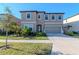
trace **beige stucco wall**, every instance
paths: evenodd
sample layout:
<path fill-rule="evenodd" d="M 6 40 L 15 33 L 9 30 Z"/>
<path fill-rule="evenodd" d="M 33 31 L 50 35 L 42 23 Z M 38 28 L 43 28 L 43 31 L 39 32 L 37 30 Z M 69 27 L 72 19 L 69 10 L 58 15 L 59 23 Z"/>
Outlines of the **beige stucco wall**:
<path fill-rule="evenodd" d="M 25 20 L 30 21 L 31 20 L 35 21 L 36 19 L 36 12 L 27 12 L 22 12 L 21 15 L 22 20 Z M 31 18 L 29 18 L 28 20 L 27 15 L 29 13 L 31 14 Z"/>
<path fill-rule="evenodd" d="M 41 12 L 37 13 L 37 20 L 42 20 L 43 22 L 44 18 L 44 12 L 39 13 Z M 38 18 L 38 15 L 40 15 L 40 18 Z"/>
<path fill-rule="evenodd" d="M 42 26 L 42 32 L 44 29 L 44 12 L 40 12 L 42 13 L 38 12 L 37 14 L 36 21 L 36 25 L 41 24 Z M 40 15 L 40 18 L 38 18 L 38 15 Z"/>
<path fill-rule="evenodd" d="M 36 20 L 36 12 L 22 12 L 21 15 L 21 25 L 26 24 L 33 24 L 33 28 L 32 31 L 35 32 L 36 32 L 36 23 L 37 25 Z M 31 18 L 29 19 L 27 19 L 27 14 L 30 13 L 31 13 Z"/>
<path fill-rule="evenodd" d="M 63 25 L 63 14 L 49 14 L 48 13 L 49 17 L 48 16 L 49 20 L 44 20 L 44 23 L 47 24 L 62 24 Z M 59 15 L 62 16 L 62 19 L 60 21 L 58 18 Z M 54 21 L 53 19 L 52 21 L 52 15 L 56 16 L 55 17 Z"/>
<path fill-rule="evenodd" d="M 48 15 L 48 20 L 45 20 L 45 13 L 43 12 L 37 12 L 39 13 L 35 12 L 22 12 L 21 15 L 22 18 L 21 21 L 22 19 L 21 24 L 26 23 L 30 23 L 28 24 L 32 23 L 35 24 L 34 27 L 33 31 L 36 31 L 36 25 L 41 24 L 42 26 L 42 30 L 44 31 L 46 23 L 47 24 L 52 24 L 57 25 L 61 25 L 62 28 L 63 23 L 63 14 L 46 14 Z M 28 18 L 26 17 L 28 13 L 31 13 L 31 18 L 30 19 L 26 19 Z M 62 16 L 62 19 L 60 21 L 58 18 L 59 15 Z M 55 17 L 55 19 L 53 21 L 51 17 L 53 16 L 52 15 L 56 16 Z M 40 19 L 39 20 L 38 15 L 40 15 Z"/>

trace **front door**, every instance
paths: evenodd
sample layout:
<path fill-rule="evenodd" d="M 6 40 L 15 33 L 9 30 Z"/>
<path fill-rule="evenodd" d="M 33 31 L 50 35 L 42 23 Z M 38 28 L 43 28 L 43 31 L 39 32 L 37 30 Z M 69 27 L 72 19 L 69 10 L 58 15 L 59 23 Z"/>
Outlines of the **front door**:
<path fill-rule="evenodd" d="M 37 32 L 42 32 L 42 25 L 37 25 Z"/>

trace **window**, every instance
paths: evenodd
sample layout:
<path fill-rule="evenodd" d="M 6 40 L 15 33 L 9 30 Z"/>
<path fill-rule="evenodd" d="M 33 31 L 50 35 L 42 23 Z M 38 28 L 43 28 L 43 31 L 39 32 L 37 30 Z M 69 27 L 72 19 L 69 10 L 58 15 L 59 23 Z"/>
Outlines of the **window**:
<path fill-rule="evenodd" d="M 33 24 L 24 24 L 24 27 L 28 27 L 32 32 L 33 26 Z"/>
<path fill-rule="evenodd" d="M 48 20 L 48 15 L 45 15 L 45 20 Z"/>
<path fill-rule="evenodd" d="M 62 18 L 60 15 L 59 17 L 60 21 Z"/>
<path fill-rule="evenodd" d="M 56 19 L 54 18 L 56 17 L 52 16 L 52 20 Z"/>
<path fill-rule="evenodd" d="M 30 18 L 30 14 L 27 14 L 27 18 Z"/>
<path fill-rule="evenodd" d="M 38 15 L 38 18 L 40 18 L 40 15 Z"/>

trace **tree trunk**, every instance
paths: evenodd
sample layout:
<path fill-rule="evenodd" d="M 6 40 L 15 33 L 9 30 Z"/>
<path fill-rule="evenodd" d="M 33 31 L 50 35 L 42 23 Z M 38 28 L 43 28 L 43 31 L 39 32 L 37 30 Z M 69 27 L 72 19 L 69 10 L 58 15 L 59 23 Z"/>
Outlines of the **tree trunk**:
<path fill-rule="evenodd" d="M 6 31 L 6 46 L 5 44 L 6 48 L 8 48 L 7 45 L 8 41 L 7 43 L 8 37 L 8 31 Z"/>

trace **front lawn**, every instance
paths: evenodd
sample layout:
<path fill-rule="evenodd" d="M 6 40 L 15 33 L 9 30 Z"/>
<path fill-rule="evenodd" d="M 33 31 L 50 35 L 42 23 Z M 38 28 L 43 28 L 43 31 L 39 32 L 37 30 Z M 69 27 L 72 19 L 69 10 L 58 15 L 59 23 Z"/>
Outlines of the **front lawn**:
<path fill-rule="evenodd" d="M 71 37 L 79 38 L 79 34 L 75 34 L 74 36 Z"/>
<path fill-rule="evenodd" d="M 77 38 L 79 38 L 79 33 L 75 32 L 67 32 L 64 34 Z"/>
<path fill-rule="evenodd" d="M 45 36 L 41 36 L 37 37 L 39 36 L 27 37 L 20 37 L 12 36 L 8 36 L 8 39 L 17 40 L 47 40 L 49 39 Z M 3 39 L 5 40 L 6 38 L 6 36 L 0 36 L 0 40 Z"/>
<path fill-rule="evenodd" d="M 34 37 L 34 39 L 39 40 L 47 40 L 49 39 L 45 36 L 41 36 L 39 37 Z"/>
<path fill-rule="evenodd" d="M 6 39 L 6 36 L 0 36 L 0 39 Z"/>
<path fill-rule="evenodd" d="M 7 44 L 11 46 L 12 47 L 6 50 L 1 50 L 0 48 L 0 55 L 49 55 L 51 52 L 52 48 L 52 44 L 50 43 L 11 43 Z M 4 43 L 0 43 L 0 46 L 4 45 Z"/>

